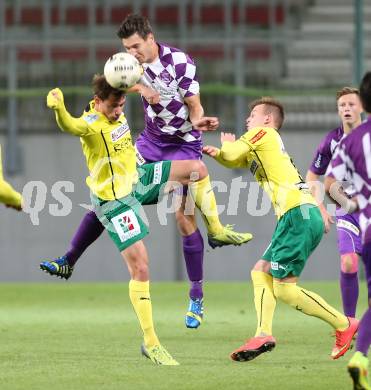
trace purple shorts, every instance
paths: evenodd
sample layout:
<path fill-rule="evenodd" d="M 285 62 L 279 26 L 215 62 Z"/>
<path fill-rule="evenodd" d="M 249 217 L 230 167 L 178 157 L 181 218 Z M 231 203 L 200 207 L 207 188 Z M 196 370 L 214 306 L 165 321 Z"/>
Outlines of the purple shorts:
<path fill-rule="evenodd" d="M 338 241 L 338 248 L 340 255 L 354 252 L 358 254 L 362 254 L 362 236 L 359 224 L 359 211 L 354 213 L 336 217 L 336 225 Z"/>
<path fill-rule="evenodd" d="M 141 134 L 138 138 L 135 144 L 138 152 L 143 159 L 145 163 L 149 163 L 167 160 L 198 160 L 202 159 L 202 140 L 185 143 L 187 142 L 177 143 L 170 143 L 160 142 L 156 143 Z"/>
<path fill-rule="evenodd" d="M 202 159 L 202 140 L 187 143 L 183 142 L 178 144 L 174 143 L 167 143 L 163 142 L 155 143 L 142 134 L 138 138 L 135 144 L 137 151 L 137 162 L 139 165 L 166 160 L 198 160 Z M 183 189 L 179 188 L 176 192 L 185 196 L 187 195 L 188 187 L 183 185 Z"/>

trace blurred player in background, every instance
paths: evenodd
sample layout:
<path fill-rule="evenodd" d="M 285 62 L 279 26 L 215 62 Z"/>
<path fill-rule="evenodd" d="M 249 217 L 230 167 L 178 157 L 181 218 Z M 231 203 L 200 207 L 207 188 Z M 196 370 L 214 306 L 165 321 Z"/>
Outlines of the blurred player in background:
<path fill-rule="evenodd" d="M 110 87 L 104 76 L 96 75 L 93 80 L 94 98 L 80 118 L 73 118 L 65 108 L 62 91 L 57 88 L 49 92 L 47 99 L 47 106 L 54 110 L 59 128 L 80 138 L 90 174 L 86 180 L 91 192 L 91 197 L 95 213 L 120 251 L 127 264 L 131 279 L 129 285 L 129 295 L 144 335 L 143 354 L 156 364 L 167 365 L 174 365 L 178 364 L 161 345 L 154 330 L 149 285 L 148 255 L 142 239 L 148 234 L 148 228 L 139 214 L 143 204 L 157 204 L 161 193 L 175 189 L 168 186 L 174 183 L 189 185 L 189 189 L 195 203 L 208 223 L 212 224 L 217 217 L 204 213 L 217 206 L 214 193 L 209 191 L 211 185 L 206 166 L 199 160 L 165 161 L 142 165 L 137 172 L 136 161 L 136 153 L 133 145 L 129 126 L 123 112 L 125 99 L 124 92 Z M 189 181 L 193 173 L 199 174 L 196 181 Z M 208 119 L 202 119 L 199 124 L 207 126 Z"/>
<path fill-rule="evenodd" d="M 128 92 L 138 92 L 142 97 L 145 119 L 145 128 L 136 142 L 137 160 L 139 164 L 154 162 L 162 160 L 200 160 L 202 156 L 202 148 L 201 131 L 214 130 L 218 125 L 218 121 L 204 116 L 204 111 L 200 101 L 199 86 L 196 75 L 196 66 L 190 57 L 178 49 L 156 42 L 152 29 L 147 19 L 139 15 L 129 15 L 119 28 L 118 35 L 125 49 L 143 65 L 144 73 L 141 82 Z M 190 298 L 189 308 L 185 320 L 187 328 L 196 328 L 201 324 L 203 316 L 203 264 L 204 246 L 203 239 L 197 227 L 195 214 L 185 213 L 186 191 L 182 193 L 181 206 L 176 212 L 177 226 L 183 238 L 183 250 L 188 276 L 191 283 L 189 294 Z M 63 257 L 54 260 L 41 262 L 40 267 L 51 274 L 68 279 L 72 273 L 74 265 L 86 248 L 98 238 L 104 229 L 93 212 L 89 212 L 83 219 L 72 240 L 70 249 Z M 232 226 L 223 226 L 216 217 L 211 224 L 206 223 L 209 243 L 212 247 L 228 245 L 240 245 L 252 239 L 252 234 L 234 232 Z M 210 210 L 217 215 L 217 210 Z"/>
<path fill-rule="evenodd" d="M 319 176 L 324 175 L 330 162 L 336 148 L 341 140 L 351 133 L 353 129 L 360 125 L 362 121 L 361 114 L 363 110 L 359 96 L 359 90 L 354 88 L 346 87 L 337 92 L 336 98 L 338 111 L 342 124 L 328 133 L 321 142 L 318 147 L 306 176 L 306 181 L 311 187 L 312 192 L 318 202 L 325 225 L 325 230 L 327 233 L 333 220 L 323 204 L 323 194 L 317 194 L 315 183 L 318 183 Z M 359 291 L 358 280 L 358 261 L 362 251 L 361 234 L 359 224 L 359 212 L 355 212 L 351 214 L 344 214 L 343 210 L 338 208 L 336 215 L 336 224 L 338 240 L 338 248 L 340 255 L 341 268 L 340 275 L 340 286 L 342 298 L 344 315 L 355 318 Z M 350 186 L 346 190 L 347 195 L 351 197 L 355 191 L 354 186 Z"/>
<path fill-rule="evenodd" d="M 367 121 L 359 126 L 354 131 L 341 141 L 333 157 L 327 173 L 325 183 L 326 189 L 334 199 L 341 205 L 350 207 L 354 209 L 359 207 L 359 221 L 362 233 L 363 243 L 362 258 L 365 268 L 368 291 L 368 303 L 369 307 L 361 319 L 356 344 L 356 351 L 348 364 L 348 370 L 354 382 L 354 389 L 359 390 L 367 390 L 371 389 L 368 380 L 368 369 L 369 363 L 367 357 L 371 340 L 371 72 L 367 72 L 360 85 L 360 98 L 364 109 L 368 115 Z M 336 180 L 342 181 L 347 177 L 355 187 L 356 194 L 356 198 L 350 199 L 347 193 L 341 190 L 334 192 L 329 190 Z"/>
<path fill-rule="evenodd" d="M 358 321 L 344 315 L 333 308 L 318 295 L 297 285 L 298 280 L 309 257 L 321 240 L 324 230 L 324 223 L 316 202 L 303 179 L 285 150 L 279 131 L 284 121 L 284 110 L 279 102 L 270 98 L 263 98 L 252 103 L 250 116 L 246 120 L 246 133 L 236 141 L 234 135 L 222 133 L 221 139 L 222 145 L 221 149 L 210 146 L 204 146 L 204 152 L 226 167 L 233 168 L 248 168 L 264 190 L 268 193 L 278 218 L 278 222 L 270 244 L 261 258 L 255 265 L 251 273 L 254 290 L 254 298 L 257 317 L 257 328 L 255 336 L 231 354 L 232 359 L 238 361 L 250 361 L 262 353 L 272 350 L 277 342 L 272 335 L 272 322 L 277 299 L 308 315 L 320 318 L 332 326 L 336 331 L 336 341 L 331 354 L 332 358 L 336 359 L 344 354 L 350 346 L 353 335 L 357 332 Z"/>
<path fill-rule="evenodd" d="M 4 203 L 6 207 L 9 207 L 15 209 L 19 211 L 22 209 L 22 195 L 13 189 L 13 187 L 8 183 L 4 180 L 2 169 L 1 146 L 0 144 L 0 203 Z"/>

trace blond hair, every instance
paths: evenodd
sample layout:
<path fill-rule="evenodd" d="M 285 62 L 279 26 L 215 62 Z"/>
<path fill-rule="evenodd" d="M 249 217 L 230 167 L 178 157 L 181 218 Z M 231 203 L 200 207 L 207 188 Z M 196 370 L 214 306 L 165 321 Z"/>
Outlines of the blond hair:
<path fill-rule="evenodd" d="M 359 96 L 359 91 L 357 88 L 349 87 L 343 87 L 343 88 L 338 91 L 337 90 L 336 97 L 336 101 L 337 101 L 343 96 L 350 94 L 355 94 Z"/>
<path fill-rule="evenodd" d="M 271 97 L 263 97 L 261 98 L 253 101 L 249 106 L 252 111 L 256 106 L 263 105 L 265 106 L 264 111 L 265 114 L 272 114 L 274 119 L 274 121 L 277 127 L 277 129 L 280 129 L 283 123 L 285 115 L 283 105 L 277 100 Z"/>

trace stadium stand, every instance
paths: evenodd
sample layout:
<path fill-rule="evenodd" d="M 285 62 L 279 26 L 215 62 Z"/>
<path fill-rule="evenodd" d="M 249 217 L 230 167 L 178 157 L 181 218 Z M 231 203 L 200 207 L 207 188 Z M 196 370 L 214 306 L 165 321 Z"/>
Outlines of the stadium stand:
<path fill-rule="evenodd" d="M 0 87 L 6 87 L 9 68 L 9 48 L 16 47 L 18 63 L 18 87 L 37 87 L 46 86 L 57 79 L 60 85 L 83 85 L 88 82 L 90 74 L 99 70 L 108 56 L 121 49 L 120 44 L 114 37 L 118 25 L 128 12 L 140 12 L 150 17 L 158 39 L 183 48 L 197 60 L 200 80 L 204 83 L 233 83 L 242 79 L 245 85 L 261 88 L 282 88 L 294 91 L 291 96 L 283 96 L 284 100 L 292 114 L 287 121 L 288 126 L 332 126 L 337 119 L 333 112 L 334 102 L 329 96 L 302 94 L 303 90 L 326 88 L 330 90 L 352 82 L 354 35 L 353 27 L 354 5 L 345 0 L 308 1 L 304 0 L 268 0 L 210 1 L 190 0 L 179 2 L 172 0 L 157 0 L 149 2 L 108 0 L 103 2 L 85 0 L 57 2 L 47 0 L 11 1 L 0 2 Z M 371 20 L 371 5 L 365 4 L 364 14 L 365 22 Z M 365 38 L 371 36 L 371 27 L 365 23 Z M 370 39 L 365 39 L 365 53 L 370 53 Z M 238 49 L 244 66 L 236 63 Z M 364 66 L 370 67 L 371 63 L 369 58 Z M 233 112 L 223 109 L 227 116 Z M 336 18 L 333 10 L 336 5 Z"/>

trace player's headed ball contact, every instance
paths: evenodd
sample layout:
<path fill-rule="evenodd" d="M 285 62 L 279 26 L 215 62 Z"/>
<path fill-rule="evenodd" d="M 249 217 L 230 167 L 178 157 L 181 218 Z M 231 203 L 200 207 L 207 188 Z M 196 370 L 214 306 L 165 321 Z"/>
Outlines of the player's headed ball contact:
<path fill-rule="evenodd" d="M 116 89 L 125 90 L 130 88 L 134 86 L 140 79 L 143 73 L 143 69 L 141 65 L 135 57 L 128 53 L 121 52 L 113 55 L 106 61 L 104 68 L 104 74 L 107 81 L 111 86 Z"/>

